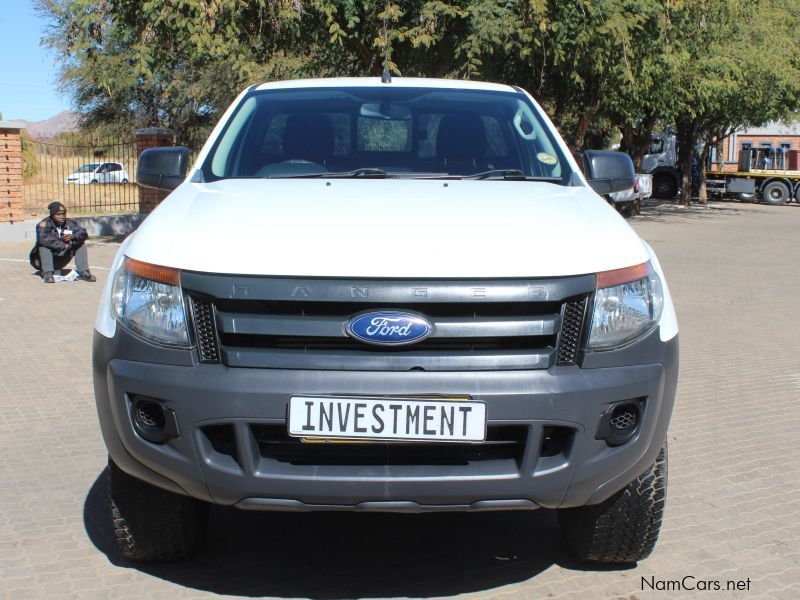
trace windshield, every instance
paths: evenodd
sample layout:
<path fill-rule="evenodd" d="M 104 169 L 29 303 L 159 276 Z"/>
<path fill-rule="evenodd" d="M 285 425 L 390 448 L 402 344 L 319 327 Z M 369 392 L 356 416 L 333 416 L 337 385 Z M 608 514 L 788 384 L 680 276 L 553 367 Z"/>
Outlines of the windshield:
<path fill-rule="evenodd" d="M 471 176 L 476 179 L 532 179 L 565 182 L 571 171 L 552 135 L 524 93 L 438 89 L 386 88 L 337 88 L 254 91 L 244 98 L 226 125 L 203 165 L 204 178 L 208 181 L 226 178 L 349 177 L 432 177 L 455 178 Z"/>
<path fill-rule="evenodd" d="M 74 171 L 74 173 L 81 173 L 94 172 L 99 165 L 100 167 L 100 163 L 93 163 L 87 164 L 81 166 Z"/>

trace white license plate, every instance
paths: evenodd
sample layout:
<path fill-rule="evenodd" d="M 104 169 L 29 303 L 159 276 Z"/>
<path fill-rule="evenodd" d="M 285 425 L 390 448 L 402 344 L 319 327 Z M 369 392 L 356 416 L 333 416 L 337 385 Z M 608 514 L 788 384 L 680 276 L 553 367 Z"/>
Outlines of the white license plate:
<path fill-rule="evenodd" d="M 291 436 L 304 438 L 385 440 L 408 440 L 462 442 L 478 442 L 486 440 L 486 408 L 484 403 L 458 399 L 437 399 L 345 397 L 293 396 L 289 400 L 288 429 Z"/>

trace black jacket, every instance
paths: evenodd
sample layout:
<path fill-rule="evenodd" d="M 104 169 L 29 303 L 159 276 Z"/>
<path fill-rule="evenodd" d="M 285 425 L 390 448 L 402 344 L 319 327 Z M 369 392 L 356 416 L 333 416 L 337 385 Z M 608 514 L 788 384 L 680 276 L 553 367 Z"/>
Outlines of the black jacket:
<path fill-rule="evenodd" d="M 37 253 L 40 246 L 48 248 L 55 254 L 60 254 L 66 250 L 74 249 L 80 246 L 88 239 L 88 235 L 87 231 L 71 219 L 67 219 L 61 229 L 68 229 L 72 231 L 72 240 L 68 243 L 63 241 L 59 233 L 59 228 L 50 216 L 39 222 L 36 228 L 36 243 L 34 249 Z"/>

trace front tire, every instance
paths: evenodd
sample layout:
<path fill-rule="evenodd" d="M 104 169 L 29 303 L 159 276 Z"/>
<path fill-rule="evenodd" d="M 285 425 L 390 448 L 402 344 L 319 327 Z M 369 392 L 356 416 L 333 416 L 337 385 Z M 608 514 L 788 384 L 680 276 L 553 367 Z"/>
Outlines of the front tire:
<path fill-rule="evenodd" d="M 192 498 L 180 495 L 155 487 L 127 474 L 109 459 L 108 472 L 110 505 L 112 514 L 114 533 L 120 552 L 130 560 L 146 562 L 183 560 L 190 557 L 197 549 L 205 534 L 208 518 L 208 505 Z"/>
<path fill-rule="evenodd" d="M 649 556 L 657 541 L 661 525 L 665 503 L 667 482 L 667 448 L 665 443 L 653 464 L 641 475 L 612 497 L 597 505 L 559 510 L 559 520 L 563 536 L 567 545 L 576 557 L 583 561 L 599 563 L 624 564 L 637 562 Z"/>
<path fill-rule="evenodd" d="M 655 175 L 653 182 L 653 196 L 659 199 L 672 199 L 677 195 L 678 187 L 673 176 L 666 174 Z"/>

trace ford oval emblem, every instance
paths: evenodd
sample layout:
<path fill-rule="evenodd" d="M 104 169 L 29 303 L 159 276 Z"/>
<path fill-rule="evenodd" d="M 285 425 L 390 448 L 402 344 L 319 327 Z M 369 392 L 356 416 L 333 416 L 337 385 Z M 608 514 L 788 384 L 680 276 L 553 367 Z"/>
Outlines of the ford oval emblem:
<path fill-rule="evenodd" d="M 351 318 L 346 325 L 347 334 L 365 343 L 392 346 L 410 344 L 421 341 L 430 335 L 434 326 L 425 318 L 419 314 L 408 312 L 386 310 L 388 311 L 372 311 L 359 314 Z"/>

